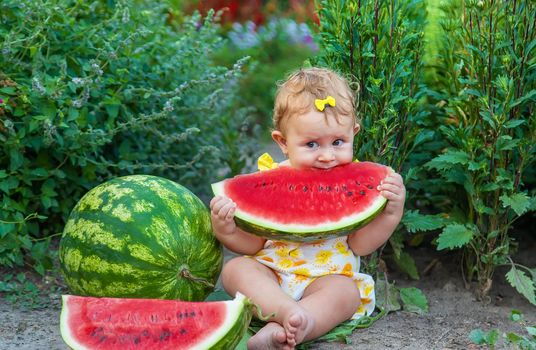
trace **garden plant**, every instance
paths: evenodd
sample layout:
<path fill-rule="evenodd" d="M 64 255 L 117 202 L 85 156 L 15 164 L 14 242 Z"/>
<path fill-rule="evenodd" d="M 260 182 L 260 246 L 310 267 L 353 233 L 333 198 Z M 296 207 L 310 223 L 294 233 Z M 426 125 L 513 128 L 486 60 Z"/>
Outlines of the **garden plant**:
<path fill-rule="evenodd" d="M 424 39 L 426 3 L 418 1 L 325 1 L 320 2 L 320 33 L 323 52 L 315 61 L 338 68 L 353 80 L 359 97 L 358 114 L 363 127 L 355 146 L 360 158 L 389 164 L 403 173 L 410 189 L 409 206 L 402 223 L 407 233 L 443 229 L 436 241 L 438 250 L 461 248 L 464 271 L 468 281 L 477 280 L 478 297 L 484 298 L 490 290 L 495 267 L 506 264 L 512 267 L 506 276 L 509 282 L 532 303 L 536 304 L 534 279 L 536 274 L 532 268 L 513 263 L 511 256 L 517 244 L 510 235 L 512 225 L 522 214 L 535 209 L 535 197 L 524 184 L 523 172 L 534 164 L 536 149 L 536 131 L 534 105 L 536 99 L 534 62 L 535 40 L 535 7 L 533 2 L 454 1 L 442 7 L 444 14 L 440 19 L 441 35 L 432 41 L 431 53 L 425 52 Z M 419 278 L 413 260 L 402 248 L 405 237 L 401 231 L 390 240 L 396 262 L 412 277 Z M 440 215 L 422 215 L 415 204 L 424 191 L 429 195 L 455 193 L 455 197 L 440 205 L 429 200 L 427 211 L 444 213 Z"/>
<path fill-rule="evenodd" d="M 67 216 L 78 199 L 89 189 L 111 177 L 135 173 L 155 174 L 178 181 L 202 196 L 210 190 L 208 185 L 217 175 L 241 171 L 253 140 L 248 120 L 251 108 L 241 104 L 237 91 L 247 59 L 240 60 L 228 69 L 214 64 L 209 56 L 223 44 L 213 12 L 204 18 L 196 14 L 190 17 L 173 17 L 165 1 L 118 1 L 114 4 L 103 1 L 54 0 L 50 1 L 3 1 L 0 5 L 0 76 L 0 265 L 8 266 L 31 265 L 41 274 L 53 266 L 51 238 L 61 232 Z"/>

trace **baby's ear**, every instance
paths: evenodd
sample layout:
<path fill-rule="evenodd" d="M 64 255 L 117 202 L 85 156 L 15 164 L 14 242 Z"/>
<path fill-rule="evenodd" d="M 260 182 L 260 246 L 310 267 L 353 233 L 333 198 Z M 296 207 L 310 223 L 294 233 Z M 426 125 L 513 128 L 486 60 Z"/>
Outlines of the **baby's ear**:
<path fill-rule="evenodd" d="M 356 123 L 353 130 L 354 135 L 356 135 L 360 130 L 360 125 Z"/>
<path fill-rule="evenodd" d="M 274 130 L 271 135 L 273 140 L 278 144 L 282 151 L 284 155 L 285 154 L 287 153 L 287 148 L 286 139 L 282 132 L 278 130 Z"/>

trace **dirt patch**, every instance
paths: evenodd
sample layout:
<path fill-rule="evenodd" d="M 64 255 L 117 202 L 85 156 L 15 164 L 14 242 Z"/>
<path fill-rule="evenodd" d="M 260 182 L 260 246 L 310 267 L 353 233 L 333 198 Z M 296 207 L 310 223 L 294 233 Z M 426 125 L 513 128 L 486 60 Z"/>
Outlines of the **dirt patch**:
<path fill-rule="evenodd" d="M 415 349 L 477 349 L 481 347 L 472 344 L 468 338 L 470 331 L 477 328 L 485 330 L 498 329 L 501 335 L 497 349 L 509 349 L 502 339 L 502 334 L 506 332 L 515 332 L 526 336 L 523 325 L 536 325 L 536 308 L 519 295 L 504 279 L 505 269 L 499 269 L 488 303 L 476 301 L 474 294 L 465 288 L 459 274 L 459 268 L 454 264 L 455 258 L 452 254 L 440 254 L 428 248 L 419 248 L 409 252 L 416 258 L 419 271 L 423 271 L 435 258 L 439 260 L 431 270 L 418 281 L 413 281 L 395 272 L 390 273 L 390 279 L 399 287 L 408 287 L 413 286 L 422 289 L 429 301 L 429 314 L 419 315 L 401 311 L 388 314 L 369 328 L 356 330 L 351 337 L 351 344 L 331 343 L 316 343 L 311 349 Z M 61 339 L 59 327 L 60 303 L 58 295 L 53 297 L 48 307 L 40 310 L 27 310 L 18 308 L 1 299 L 0 304 L 0 349 L 33 350 L 68 349 Z M 532 245 L 524 248 L 517 260 L 531 266 L 536 265 L 534 254 L 536 246 Z M 520 310 L 524 315 L 525 323 L 514 323 L 508 319 L 512 309 Z"/>

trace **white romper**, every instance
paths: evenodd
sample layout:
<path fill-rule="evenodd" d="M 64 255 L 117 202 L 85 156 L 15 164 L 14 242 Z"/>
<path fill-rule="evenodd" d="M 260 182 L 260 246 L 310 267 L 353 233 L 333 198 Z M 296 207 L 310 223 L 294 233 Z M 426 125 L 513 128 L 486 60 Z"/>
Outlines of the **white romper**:
<path fill-rule="evenodd" d="M 371 276 L 359 272 L 360 266 L 360 259 L 352 252 L 347 243 L 347 236 L 305 243 L 269 240 L 265 243 L 264 248 L 252 257 L 274 271 L 283 290 L 295 300 L 299 300 L 303 295 L 305 288 L 316 279 L 322 276 L 333 274 L 339 274 L 352 278 L 355 282 L 360 294 L 361 302 L 352 319 L 357 319 L 364 315 L 371 315 L 375 308 L 374 281 Z M 269 155 L 265 154 L 259 158 L 259 169 L 264 170 L 277 167 L 277 163 L 274 163 Z"/>

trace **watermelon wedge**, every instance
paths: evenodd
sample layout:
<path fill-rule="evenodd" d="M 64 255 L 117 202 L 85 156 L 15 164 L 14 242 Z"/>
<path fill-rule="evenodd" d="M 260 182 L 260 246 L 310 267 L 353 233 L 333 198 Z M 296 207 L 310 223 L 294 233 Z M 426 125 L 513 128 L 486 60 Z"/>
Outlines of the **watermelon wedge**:
<path fill-rule="evenodd" d="M 73 349 L 112 349 L 116 350 L 131 349 L 157 349 L 162 350 L 197 349 L 201 350 L 212 349 L 233 350 L 243 337 L 251 319 L 251 314 L 248 299 L 238 292 L 235 299 L 230 301 L 188 302 L 173 300 L 148 299 L 107 298 L 83 297 L 63 294 L 60 325 L 62 338 Z"/>
<path fill-rule="evenodd" d="M 215 195 L 221 195 L 232 199 L 237 205 L 235 220 L 238 226 L 246 231 L 266 238 L 302 242 L 312 241 L 346 235 L 367 224 L 382 211 L 387 201 L 376 188 L 392 169 L 382 165 L 370 162 L 355 162 L 325 170 L 319 169 L 298 170 L 288 167 L 281 167 L 271 170 L 238 176 L 213 184 L 212 188 Z"/>

